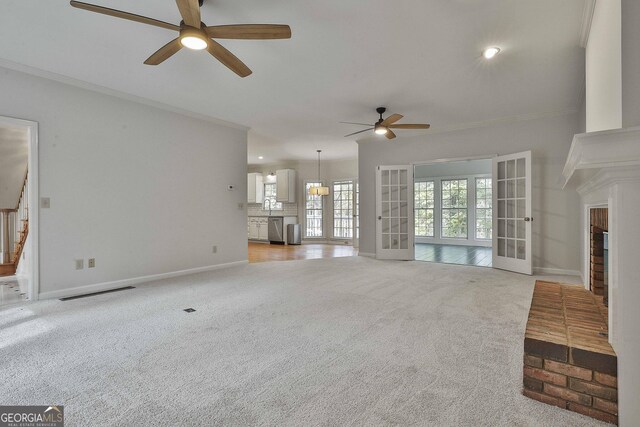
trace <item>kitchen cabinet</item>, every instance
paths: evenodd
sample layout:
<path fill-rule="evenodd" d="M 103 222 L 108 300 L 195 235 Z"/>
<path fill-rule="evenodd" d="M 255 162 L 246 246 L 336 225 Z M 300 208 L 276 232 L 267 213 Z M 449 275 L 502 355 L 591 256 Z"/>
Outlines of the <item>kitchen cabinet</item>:
<path fill-rule="evenodd" d="M 291 203 L 296 203 L 296 170 L 291 169 L 276 170 L 276 199 L 278 202 Z"/>
<path fill-rule="evenodd" d="M 248 238 L 251 240 L 261 240 L 265 241 L 268 240 L 268 217 L 248 217 Z"/>
<path fill-rule="evenodd" d="M 248 173 L 248 190 L 247 194 L 248 198 L 247 203 L 256 203 L 260 204 L 263 203 L 264 197 L 264 189 L 263 178 L 262 174 L 258 173 Z"/>

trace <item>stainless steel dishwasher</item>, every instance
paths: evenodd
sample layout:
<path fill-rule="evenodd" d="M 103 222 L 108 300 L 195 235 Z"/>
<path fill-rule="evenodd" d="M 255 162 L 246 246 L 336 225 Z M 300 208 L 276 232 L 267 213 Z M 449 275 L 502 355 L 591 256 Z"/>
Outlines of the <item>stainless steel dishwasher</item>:
<path fill-rule="evenodd" d="M 285 244 L 284 231 L 284 218 L 280 216 L 281 217 L 269 217 L 268 222 L 268 238 L 270 243 L 275 244 Z"/>

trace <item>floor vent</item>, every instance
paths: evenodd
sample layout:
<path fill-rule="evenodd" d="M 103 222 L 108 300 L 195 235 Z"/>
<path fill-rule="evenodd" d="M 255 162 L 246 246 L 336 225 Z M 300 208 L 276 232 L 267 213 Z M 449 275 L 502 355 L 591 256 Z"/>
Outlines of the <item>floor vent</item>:
<path fill-rule="evenodd" d="M 187 308 L 182 311 L 184 311 L 188 313 L 191 313 L 196 311 L 195 309 L 191 308 Z"/>
<path fill-rule="evenodd" d="M 91 293 L 74 296 L 62 298 L 60 298 L 60 301 L 67 301 L 82 298 L 94 296 L 109 293 L 127 290 L 131 289 L 135 289 L 136 288 L 132 286 L 128 286 L 126 287 L 125 287 L 109 290 Z"/>

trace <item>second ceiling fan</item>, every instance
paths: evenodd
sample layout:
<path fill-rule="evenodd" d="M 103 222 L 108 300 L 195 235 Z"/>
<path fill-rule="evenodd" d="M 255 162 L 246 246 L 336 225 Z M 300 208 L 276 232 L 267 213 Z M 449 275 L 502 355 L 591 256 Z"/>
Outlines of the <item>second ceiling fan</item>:
<path fill-rule="evenodd" d="M 371 126 L 367 129 L 352 133 L 344 136 L 347 137 L 351 136 L 372 130 L 379 135 L 385 135 L 388 139 L 392 139 L 396 138 L 396 134 L 391 129 L 430 129 L 430 124 L 397 124 L 395 123 L 400 120 L 404 117 L 399 114 L 392 114 L 384 120 L 382 116 L 386 111 L 386 107 L 378 107 L 376 110 L 380 117 L 378 121 L 374 124 L 369 124 L 349 122 L 339 122 L 346 124 L 352 124 L 366 126 Z"/>
<path fill-rule="evenodd" d="M 183 47 L 195 50 L 206 50 L 223 64 L 241 77 L 245 77 L 253 73 L 245 64 L 232 53 L 214 40 L 214 38 L 225 39 L 249 39 L 254 40 L 277 39 L 291 39 L 291 30 L 288 25 L 266 24 L 249 24 L 206 26 L 201 20 L 199 0 L 175 0 L 182 19 L 181 25 L 176 25 L 162 21 L 118 10 L 72 0 L 70 4 L 74 7 L 119 18 L 125 19 L 179 32 L 179 36 L 168 43 L 149 57 L 144 63 L 148 65 L 157 65 L 163 62 L 179 51 Z"/>

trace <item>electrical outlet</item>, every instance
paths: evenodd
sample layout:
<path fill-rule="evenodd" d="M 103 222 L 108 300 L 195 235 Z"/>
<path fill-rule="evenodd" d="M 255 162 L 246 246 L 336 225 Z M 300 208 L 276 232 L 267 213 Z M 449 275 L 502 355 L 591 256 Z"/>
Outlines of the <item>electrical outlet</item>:
<path fill-rule="evenodd" d="M 82 259 L 76 259 L 75 262 L 75 266 L 76 270 L 82 270 L 84 267 L 84 260 Z"/>
<path fill-rule="evenodd" d="M 217 252 L 217 245 L 214 245 L 212 248 L 212 253 L 216 254 Z"/>
<path fill-rule="evenodd" d="M 244 203 L 240 202 L 239 204 L 238 202 L 238 210 L 242 210 L 240 211 L 244 210 Z"/>
<path fill-rule="evenodd" d="M 94 268 L 95 266 L 95 258 L 92 258 L 88 259 L 88 268 Z"/>
<path fill-rule="evenodd" d="M 50 208 L 50 198 L 46 197 L 42 197 L 41 200 L 41 208 L 46 209 Z"/>

